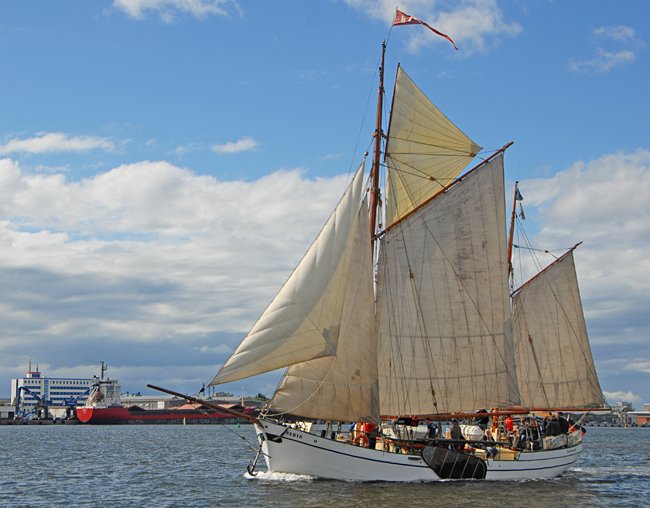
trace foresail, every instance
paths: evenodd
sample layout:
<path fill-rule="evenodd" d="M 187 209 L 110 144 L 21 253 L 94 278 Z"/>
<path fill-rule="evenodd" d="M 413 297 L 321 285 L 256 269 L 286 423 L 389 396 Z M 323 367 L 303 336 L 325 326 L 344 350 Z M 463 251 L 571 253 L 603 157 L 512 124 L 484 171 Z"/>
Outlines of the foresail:
<path fill-rule="evenodd" d="M 358 214 L 361 197 L 363 178 L 363 165 L 361 165 L 354 178 L 335 210 L 314 242 L 280 291 L 233 354 L 213 379 L 211 385 L 234 381 L 309 360 L 336 354 L 338 344 L 342 309 L 341 294 L 347 275 L 343 268 L 345 251 Z"/>
<path fill-rule="evenodd" d="M 519 403 L 516 381 L 509 316 L 509 296 L 507 275 L 503 165 L 503 155 L 499 155 L 387 232 L 381 245 L 378 287 L 380 408 L 382 415 L 436 414 L 508 406 Z"/>
<path fill-rule="evenodd" d="M 549 408 L 601 406 L 605 403 L 594 365 L 585 324 L 572 251 L 570 251 L 521 287 L 513 296 L 513 324 L 518 380 L 523 404 L 527 407 Z"/>
<path fill-rule="evenodd" d="M 422 92 L 400 67 L 397 74 L 386 149 L 387 173 L 386 206 L 386 226 L 389 226 L 410 212 L 450 183 L 481 149 L 448 119 Z"/>
<path fill-rule="evenodd" d="M 374 305 L 368 211 L 364 205 L 359 212 L 339 267 L 341 271 L 338 301 L 341 305 L 340 330 L 336 356 L 316 359 L 290 366 L 272 400 L 271 411 L 294 414 L 310 418 L 344 421 L 379 421 L 379 411 L 377 368 L 377 344 Z"/>

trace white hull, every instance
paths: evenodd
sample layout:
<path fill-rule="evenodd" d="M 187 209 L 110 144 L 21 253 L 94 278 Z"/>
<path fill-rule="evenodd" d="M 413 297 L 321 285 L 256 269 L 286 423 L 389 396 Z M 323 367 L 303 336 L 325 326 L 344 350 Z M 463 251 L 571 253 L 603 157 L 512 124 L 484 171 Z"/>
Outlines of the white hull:
<path fill-rule="evenodd" d="M 399 482 L 438 481 L 442 480 L 426 463 L 419 455 L 396 453 L 360 447 L 305 432 L 272 422 L 264 420 L 255 426 L 269 472 L 298 474 L 330 479 L 352 481 L 395 481 Z M 551 478 L 561 475 L 572 464 L 576 461 L 582 449 L 582 443 L 571 447 L 530 452 L 520 452 L 516 460 L 503 460 L 487 459 L 487 480 L 518 480 Z"/>

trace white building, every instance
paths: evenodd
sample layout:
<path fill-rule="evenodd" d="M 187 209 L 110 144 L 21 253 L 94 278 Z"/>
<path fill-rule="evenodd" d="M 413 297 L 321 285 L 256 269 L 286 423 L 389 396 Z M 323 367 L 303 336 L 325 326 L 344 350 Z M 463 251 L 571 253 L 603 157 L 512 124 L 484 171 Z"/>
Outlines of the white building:
<path fill-rule="evenodd" d="M 13 419 L 14 415 L 14 407 L 10 405 L 9 400 L 4 399 L 0 401 L 0 419 Z"/>
<path fill-rule="evenodd" d="M 34 411 L 40 400 L 47 406 L 52 416 L 64 416 L 68 407 L 79 405 L 83 405 L 87 399 L 92 383 L 92 379 L 62 378 L 44 378 L 38 370 L 32 371 L 31 366 L 25 377 L 11 380 L 11 404 L 16 408 L 16 397 L 19 397 L 17 415 Z"/>

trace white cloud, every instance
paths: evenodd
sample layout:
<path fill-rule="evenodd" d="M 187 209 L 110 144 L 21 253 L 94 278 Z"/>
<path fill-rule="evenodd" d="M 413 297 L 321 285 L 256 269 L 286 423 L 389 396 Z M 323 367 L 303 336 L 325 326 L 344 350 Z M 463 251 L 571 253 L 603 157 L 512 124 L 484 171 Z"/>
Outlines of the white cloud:
<path fill-rule="evenodd" d="M 17 161 L 0 158 L 0 290 L 0 320 L 3 324 L 0 336 L 0 379 L 17 375 L 29 358 L 56 366 L 49 374 L 64 372 L 89 376 L 88 366 L 106 360 L 122 369 L 112 374 L 121 378 L 126 390 L 141 390 L 147 382 L 164 379 L 176 387 L 206 382 L 289 275 L 335 205 L 346 184 L 346 176 L 309 180 L 301 170 L 280 170 L 253 182 L 221 181 L 180 168 L 166 162 L 143 162 L 122 166 L 77 182 L 67 180 L 64 174 L 34 175 L 24 172 Z"/>
<path fill-rule="evenodd" d="M 213 144 L 212 149 L 215 153 L 224 154 L 230 154 L 253 150 L 258 147 L 258 143 L 254 138 L 250 137 L 245 137 L 233 142 L 229 142 L 222 144 Z"/>
<path fill-rule="evenodd" d="M 624 367 L 625 370 L 629 370 L 641 372 L 650 374 L 650 359 L 635 359 L 634 361 L 627 363 Z"/>
<path fill-rule="evenodd" d="M 478 51 L 483 51 L 502 36 L 516 36 L 523 30 L 520 24 L 506 20 L 496 0 L 412 0 L 399 3 L 399 9 L 426 22 L 438 30 L 450 36 L 466 54 Z M 392 0 L 346 0 L 347 4 L 373 18 L 383 20 L 388 24 L 392 23 L 397 3 Z M 434 35 L 429 31 L 421 27 L 395 27 L 395 30 L 405 31 L 410 51 L 435 44 L 449 44 L 444 39 Z"/>
<path fill-rule="evenodd" d="M 164 379 L 180 388 L 185 383 L 198 386 L 208 380 L 277 291 L 333 209 L 345 185 L 346 176 L 309 181 L 301 170 L 280 170 L 252 182 L 217 180 L 162 161 L 123 165 L 80 181 L 69 181 L 65 174 L 30 175 L 16 160 L 0 158 L 0 308 L 0 376 L 11 377 L 28 356 L 55 366 L 56 373 L 74 372 L 105 359 L 116 366 L 127 390 L 140 390 L 148 382 Z M 528 218 L 540 226 L 532 241 L 535 247 L 554 249 L 585 241 L 575 255 L 588 323 L 599 369 L 607 381 L 605 389 L 644 394 L 650 367 L 646 345 L 650 329 L 650 258 L 650 214 L 646 205 L 650 189 L 650 151 L 640 150 L 577 163 L 550 178 L 520 181 Z M 599 368 L 607 350 L 616 361 Z"/>
<path fill-rule="evenodd" d="M 253 182 L 222 182 L 211 177 L 199 176 L 165 162 L 145 162 L 123 166 L 79 182 L 68 182 L 63 175 L 23 175 L 19 163 L 8 159 L 0 160 L 0 217 L 0 267 L 17 275 L 9 290 L 22 296 L 0 310 L 0 316 L 10 312 L 18 336 L 42 337 L 58 335 L 77 341 L 93 336 L 119 337 L 134 341 L 152 341 L 181 336 L 203 337 L 216 331 L 246 330 L 284 280 L 335 205 L 345 183 L 344 177 L 308 181 L 299 170 L 279 171 Z M 55 318 L 41 308 L 41 298 L 49 293 L 56 308 Z M 0 345 L 14 335 L 9 332 L 0 337 Z M 86 306 L 94 307 L 92 312 L 80 312 Z M 316 193 L 324 199 L 311 199 Z M 124 311 L 111 312 L 124 305 Z"/>
<path fill-rule="evenodd" d="M 173 153 L 179 157 L 181 157 L 188 153 L 199 150 L 203 147 L 200 143 L 193 142 L 186 145 L 180 145 L 174 149 Z"/>
<path fill-rule="evenodd" d="M 568 67 L 571 72 L 600 74 L 609 72 L 615 67 L 635 61 L 636 57 L 634 52 L 630 50 L 626 50 L 608 51 L 601 48 L 596 48 L 594 58 L 582 61 L 571 59 L 569 62 Z"/>
<path fill-rule="evenodd" d="M 597 37 L 608 38 L 623 42 L 635 40 L 635 33 L 634 29 L 628 26 L 622 25 L 617 25 L 615 26 L 603 26 L 598 28 L 593 31 L 593 35 Z"/>
<path fill-rule="evenodd" d="M 581 59 L 570 59 L 568 63 L 568 70 L 575 73 L 594 74 L 603 74 L 609 72 L 616 67 L 634 62 L 636 59 L 636 51 L 644 45 L 642 40 L 636 38 L 634 29 L 628 26 L 622 25 L 614 26 L 601 26 L 592 31 L 593 36 L 603 42 L 608 42 L 620 47 L 606 49 L 602 47 L 595 47 L 593 58 Z"/>
<path fill-rule="evenodd" d="M 143 19 L 148 12 L 156 14 L 165 22 L 171 22 L 176 18 L 178 14 L 188 14 L 198 18 L 205 17 L 209 15 L 220 15 L 224 16 L 228 15 L 227 10 L 223 7 L 229 4 L 237 8 L 237 3 L 233 0 L 114 0 L 113 5 L 115 8 L 123 12 L 128 16 L 135 19 Z"/>
<path fill-rule="evenodd" d="M 98 149 L 108 151 L 114 150 L 115 146 L 111 139 L 91 136 L 72 136 L 62 133 L 41 133 L 35 137 L 22 139 L 11 139 L 0 146 L 0 155 L 7 155 L 17 153 L 26 153 L 37 154 L 57 152 L 84 152 Z"/>
<path fill-rule="evenodd" d="M 635 394 L 630 391 L 613 391 L 611 392 L 607 391 L 603 391 L 606 398 L 611 404 L 615 404 L 622 401 L 631 402 L 637 402 L 641 400 L 639 396 Z"/>
<path fill-rule="evenodd" d="M 550 178 L 522 181 L 520 187 L 525 199 L 524 204 L 529 220 L 539 219 L 539 232 L 534 239 L 535 246 L 542 249 L 553 249 L 568 247 L 581 240 L 585 242 L 576 253 L 576 260 L 588 322 L 596 333 L 592 335 L 592 341 L 602 344 L 645 344 L 650 333 L 650 317 L 646 311 L 650 306 L 650 216 L 647 199 L 650 194 L 650 150 L 638 150 L 634 152 L 607 155 L 589 162 L 580 162 Z"/>
<path fill-rule="evenodd" d="M 202 352 L 212 352 L 222 354 L 229 354 L 233 352 L 233 348 L 225 344 L 220 344 L 216 346 L 208 346 L 204 345 L 197 348 L 195 348 Z"/>

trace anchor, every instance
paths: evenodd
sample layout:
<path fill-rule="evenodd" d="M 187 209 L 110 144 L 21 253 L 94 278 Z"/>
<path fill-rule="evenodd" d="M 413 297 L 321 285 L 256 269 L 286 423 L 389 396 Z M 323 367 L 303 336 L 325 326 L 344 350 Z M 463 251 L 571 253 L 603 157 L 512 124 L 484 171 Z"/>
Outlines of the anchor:
<path fill-rule="evenodd" d="M 252 476 L 256 476 L 258 473 L 255 471 L 256 465 L 260 456 L 262 452 L 262 444 L 261 441 L 258 450 L 254 459 L 248 464 L 246 468 L 248 473 Z"/>

